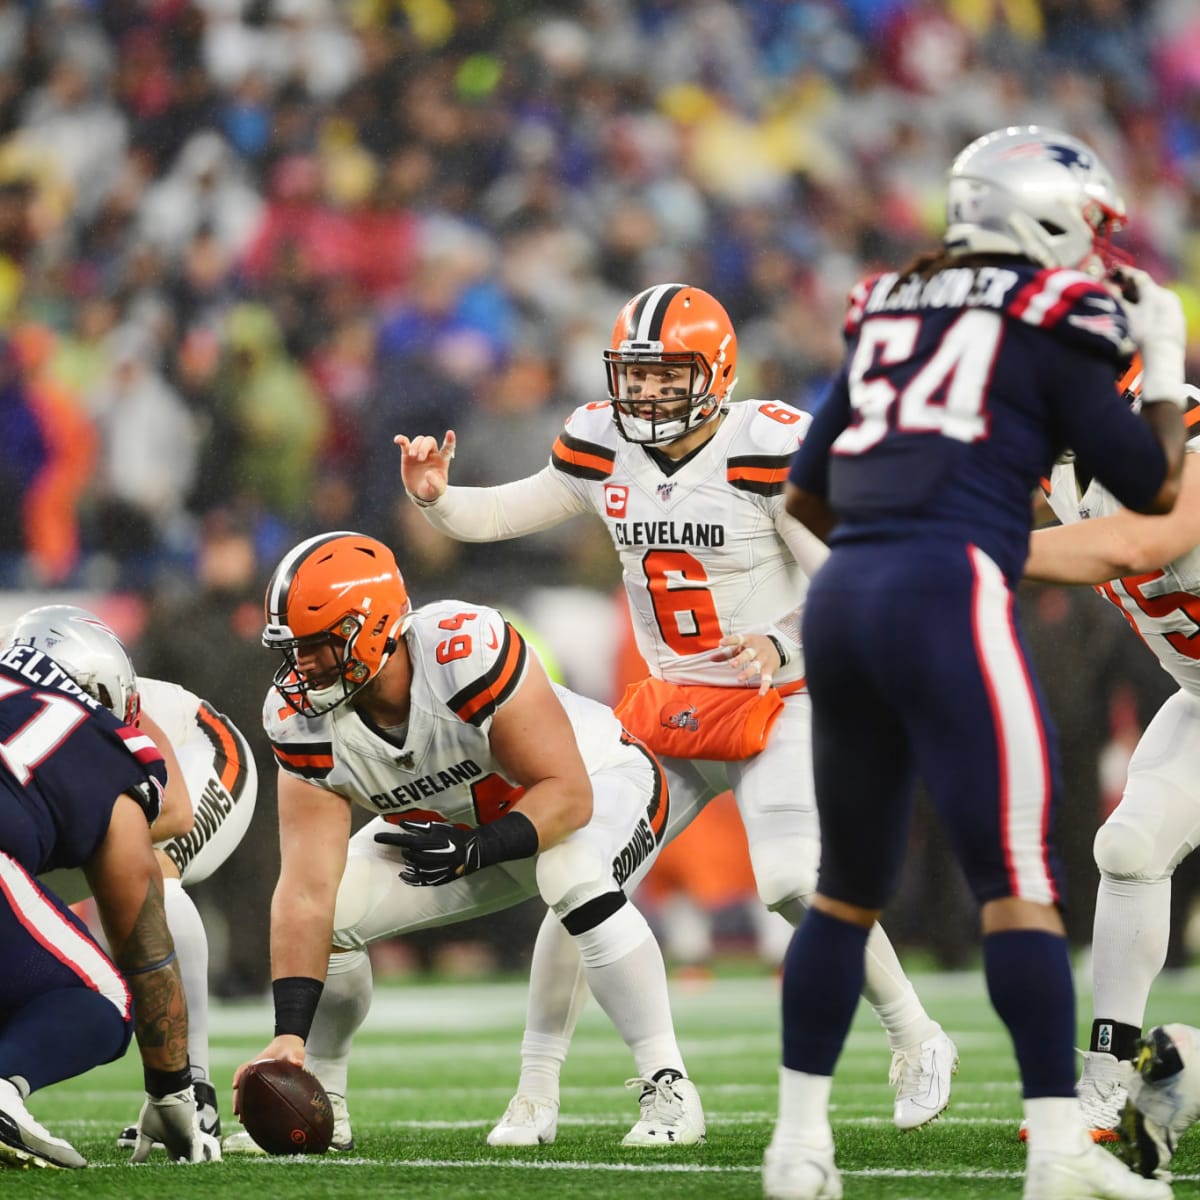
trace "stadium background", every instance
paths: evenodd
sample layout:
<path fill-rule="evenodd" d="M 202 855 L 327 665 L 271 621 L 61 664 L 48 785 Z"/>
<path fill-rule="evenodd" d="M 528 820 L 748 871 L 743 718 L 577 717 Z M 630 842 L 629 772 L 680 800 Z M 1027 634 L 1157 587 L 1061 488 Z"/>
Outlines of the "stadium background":
<path fill-rule="evenodd" d="M 471 548 L 440 539 L 401 495 L 392 434 L 459 432 L 456 483 L 497 483 L 540 469 L 564 415 L 605 393 L 600 354 L 622 301 L 653 281 L 685 279 L 720 296 L 740 333 L 738 394 L 813 406 L 840 359 L 839 324 L 846 288 L 871 265 L 900 261 L 938 236 L 944 167 L 969 138 L 999 125 L 1035 121 L 1068 129 L 1100 150 L 1123 183 L 1133 220 L 1120 244 L 1183 297 L 1192 327 L 1191 379 L 1200 366 L 1200 14 L 1192 0 L 540 0 L 0 0 L 0 510 L 0 621 L 51 598 L 97 609 L 128 639 L 141 672 L 182 682 L 232 715 L 268 763 L 257 716 L 275 662 L 258 644 L 264 575 L 287 546 L 318 529 L 357 528 L 393 544 L 416 602 L 453 595 L 490 600 L 513 615 L 573 688 L 612 701 L 634 671 L 615 560 L 603 531 L 582 521 L 523 542 Z M 1124 756 L 1171 684 L 1115 613 L 1088 592 L 1028 587 L 1021 604 L 1061 732 L 1068 788 L 1061 835 L 1072 885 L 1071 938 L 1086 947 L 1094 895 L 1091 834 L 1119 793 Z M 675 964 L 702 970 L 714 952 L 770 960 L 782 950 L 779 925 L 760 925 L 736 816 L 720 802 L 672 853 L 643 897 Z M 227 997 L 266 990 L 266 912 L 277 864 L 271 772 L 266 770 L 254 828 L 232 860 L 197 893 L 213 940 L 213 987 Z M 935 832 L 921 819 L 889 928 L 901 945 L 957 966 L 971 955 L 975 912 Z M 383 970 L 522 968 L 538 914 L 530 908 L 377 950 Z M 1177 877 L 1173 965 L 1189 960 L 1185 920 L 1198 873 L 1185 864 Z"/>

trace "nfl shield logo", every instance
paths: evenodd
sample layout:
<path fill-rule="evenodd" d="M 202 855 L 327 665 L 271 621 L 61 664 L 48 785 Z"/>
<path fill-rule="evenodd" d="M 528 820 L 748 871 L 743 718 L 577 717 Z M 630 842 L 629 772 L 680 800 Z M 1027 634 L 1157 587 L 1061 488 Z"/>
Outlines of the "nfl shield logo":
<path fill-rule="evenodd" d="M 662 482 L 657 485 L 657 493 L 661 501 L 665 502 L 669 501 L 675 485 L 674 482 Z"/>

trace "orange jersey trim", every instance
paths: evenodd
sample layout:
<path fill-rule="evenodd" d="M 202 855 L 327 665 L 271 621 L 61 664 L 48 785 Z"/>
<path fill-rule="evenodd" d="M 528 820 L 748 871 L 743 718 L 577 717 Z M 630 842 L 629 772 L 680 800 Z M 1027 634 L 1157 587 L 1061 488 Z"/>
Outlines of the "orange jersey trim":
<path fill-rule="evenodd" d="M 461 691 L 449 701 L 450 707 L 463 722 L 478 725 L 493 713 L 515 688 L 524 670 L 526 662 L 526 643 L 512 626 L 506 622 L 504 643 L 496 665 L 483 677 Z"/>
<path fill-rule="evenodd" d="M 594 479 L 606 478 L 611 474 L 615 464 L 615 452 L 594 444 L 575 439 L 561 433 L 552 447 L 552 459 L 555 465 L 569 474 Z"/>
<path fill-rule="evenodd" d="M 239 746 L 230 722 L 204 701 L 197 710 L 197 722 L 216 746 L 219 762 L 219 781 L 235 798 L 246 773 L 246 767 L 239 752 Z"/>

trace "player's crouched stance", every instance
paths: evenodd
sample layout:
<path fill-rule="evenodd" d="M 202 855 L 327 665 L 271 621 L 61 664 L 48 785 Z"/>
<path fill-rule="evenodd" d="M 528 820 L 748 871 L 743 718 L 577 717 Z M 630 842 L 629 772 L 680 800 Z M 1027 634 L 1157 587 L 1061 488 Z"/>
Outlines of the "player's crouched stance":
<path fill-rule="evenodd" d="M 1127 1082 L 1129 1097 L 1120 1123 L 1121 1157 L 1143 1176 L 1169 1180 L 1172 1176 L 1167 1168 L 1181 1137 L 1200 1117 L 1200 1029 L 1175 1023 L 1153 1028 L 1139 1043 L 1138 1054 L 1131 1067 L 1125 1064 L 1129 1074 Z"/>
<path fill-rule="evenodd" d="M 334 1149 L 354 1145 L 345 1100 L 351 1039 L 368 1012 L 372 983 L 367 947 L 378 940 L 496 912 L 539 894 L 575 941 L 589 988 L 628 1046 L 636 1064 L 642 1111 L 626 1145 L 696 1144 L 706 1138 L 703 1111 L 675 1040 L 662 954 L 647 923 L 627 897 L 656 859 L 668 818 L 668 796 L 661 767 L 651 753 L 625 732 L 609 708 L 552 684 L 518 632 L 491 608 L 451 600 L 413 610 L 391 550 L 373 538 L 333 532 L 303 542 L 282 559 L 267 588 L 264 643 L 284 657 L 263 712 L 278 765 L 281 875 L 272 900 L 271 943 L 277 1035 L 259 1056 L 304 1064 L 322 1081 L 335 1111 Z M 556 1136 L 558 1100 L 532 1089 L 509 1105 L 507 1145 L 549 1144 Z M 350 838 L 352 803 L 380 815 Z M 230 1136 L 226 1150 L 244 1149 Z"/>

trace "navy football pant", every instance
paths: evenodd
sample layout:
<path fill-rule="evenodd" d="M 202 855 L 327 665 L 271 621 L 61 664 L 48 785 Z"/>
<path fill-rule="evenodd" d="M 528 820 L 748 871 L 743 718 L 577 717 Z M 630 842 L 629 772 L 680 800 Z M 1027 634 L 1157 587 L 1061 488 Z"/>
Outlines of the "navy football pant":
<path fill-rule="evenodd" d="M 31 1091 L 79 1074 L 123 1055 L 132 1033 L 132 1001 L 121 973 L 70 909 L 29 875 L 15 860 L 0 850 L 0 959 L 5 964 L 0 976 L 0 1078 L 23 1077 Z"/>
<path fill-rule="evenodd" d="M 923 540 L 838 545 L 812 582 L 803 616 L 806 672 L 813 703 L 814 768 L 822 847 L 819 892 L 866 908 L 883 908 L 894 890 L 906 846 L 915 777 L 923 780 L 979 903 L 1012 895 L 1042 903 L 1056 903 L 1061 895 L 1048 835 L 1059 782 L 1054 734 L 1014 619 L 1012 590 L 992 560 L 972 546 Z"/>

